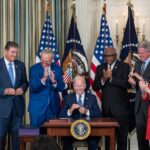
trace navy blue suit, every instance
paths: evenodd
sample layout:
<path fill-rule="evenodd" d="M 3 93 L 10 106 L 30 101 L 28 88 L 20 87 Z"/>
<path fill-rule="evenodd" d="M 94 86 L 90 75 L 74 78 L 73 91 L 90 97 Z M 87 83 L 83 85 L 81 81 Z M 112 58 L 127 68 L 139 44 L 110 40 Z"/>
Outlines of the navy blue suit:
<path fill-rule="evenodd" d="M 90 116 L 88 117 L 93 118 L 100 117 L 102 116 L 101 111 L 99 107 L 95 96 L 89 93 L 85 93 L 85 95 L 83 107 L 87 108 L 88 109 L 89 109 Z M 71 108 L 72 104 L 77 104 L 76 94 L 74 93 L 67 95 L 64 99 L 64 103 L 61 111 L 59 116 L 60 118 L 64 118 L 68 117 L 67 113 L 69 108 Z M 99 138 L 97 137 L 90 137 L 87 139 L 88 145 L 88 149 L 91 150 L 96 150 L 98 145 Z M 64 150 L 72 150 L 73 148 L 72 149 L 72 145 L 74 141 L 74 139 L 73 138 L 67 137 L 68 138 L 64 138 L 63 141 L 64 146 Z M 86 116 L 87 115 L 83 115 L 81 116 L 78 110 L 75 110 L 70 117 L 70 118 L 74 119 L 85 118 Z"/>
<path fill-rule="evenodd" d="M 16 77 L 15 84 L 13 87 L 5 62 L 3 57 L 1 60 L 0 58 L 0 150 L 4 150 L 6 134 L 8 134 L 7 133 L 9 129 L 12 135 L 12 140 L 13 150 L 18 150 L 18 130 L 20 126 L 21 122 L 21 119 L 24 113 L 25 107 L 24 95 L 19 96 L 15 96 L 5 95 L 4 92 L 6 88 L 12 88 L 16 89 L 18 88 L 22 88 L 24 93 L 26 92 L 28 86 L 28 82 L 27 82 L 25 66 L 21 61 L 17 60 L 14 61 L 15 67 L 15 71 Z"/>
<path fill-rule="evenodd" d="M 62 76 L 62 72 L 61 68 L 53 63 L 51 65 L 51 69 L 55 75 L 55 79 L 57 82 L 57 86 L 55 87 L 52 83 L 49 77 L 46 82 L 44 86 L 44 84 L 42 84 L 41 80 L 44 74 L 44 69 L 41 64 L 42 63 L 39 63 L 34 65 L 30 68 L 29 75 L 29 79 L 30 93 L 29 106 L 28 110 L 30 114 L 30 123 L 32 126 L 36 126 L 40 127 L 43 122 L 52 118 L 56 118 L 58 115 L 60 111 L 60 100 L 59 93 L 57 92 L 63 91 L 64 87 L 65 87 Z"/>

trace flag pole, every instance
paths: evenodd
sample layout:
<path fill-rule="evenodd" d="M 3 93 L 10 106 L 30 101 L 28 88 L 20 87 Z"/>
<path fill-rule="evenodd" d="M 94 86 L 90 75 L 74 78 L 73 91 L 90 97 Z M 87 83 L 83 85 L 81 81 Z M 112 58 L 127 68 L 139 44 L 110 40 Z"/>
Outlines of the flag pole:
<path fill-rule="evenodd" d="M 77 22 L 76 9 L 76 5 L 75 0 L 73 0 L 73 4 L 71 8 L 72 10 L 72 15 L 74 19 L 74 30 L 75 28 L 75 26 Z M 76 51 L 76 41 L 74 41 L 73 44 L 72 56 L 73 58 L 73 51 Z M 73 76 L 74 74 L 73 79 L 77 73 L 77 70 L 73 70 L 73 65 L 72 63 L 72 66 Z M 75 29 L 73 32 L 73 38 L 76 39 L 76 31 Z"/>
<path fill-rule="evenodd" d="M 103 6 L 102 9 L 103 12 L 101 13 L 103 13 L 106 19 L 106 0 L 104 0 Z M 106 24 L 104 28 L 105 30 L 104 36 L 105 34 L 104 41 L 104 48 L 106 44 L 105 41 L 106 43 Z"/>
<path fill-rule="evenodd" d="M 132 57 L 132 54 L 131 45 L 129 45 L 129 50 L 128 55 L 124 62 L 129 63 Z M 129 40 L 129 43 L 131 43 L 131 35 L 130 37 L 131 31 L 130 24 L 131 20 L 130 22 L 130 16 L 129 19 L 129 38 L 128 36 Z M 131 0 L 128 0 L 127 5 L 127 6 L 131 8 L 132 7 Z M 130 146 L 130 141 L 128 141 L 129 143 Z M 129 9 L 128 12 L 129 13 Z M 128 149 L 130 150 L 130 148 Z M 130 14 L 128 14 L 128 15 L 129 15 Z"/>
<path fill-rule="evenodd" d="M 130 26 L 131 21 L 129 16 L 129 43 L 131 43 L 131 36 L 130 35 L 131 35 L 131 26 Z M 130 60 L 132 59 L 132 50 L 131 50 L 131 45 L 129 45 L 129 53 L 128 53 L 128 58 Z M 131 137 L 128 135 L 128 150 L 130 150 L 131 147 L 130 146 L 131 145 L 131 141 L 130 140 Z M 128 5 L 128 7 L 130 7 L 130 8 L 133 11 L 133 9 L 132 9 L 133 5 L 132 5 L 131 0 L 128 0 L 127 6 Z M 129 10 L 128 10 L 129 11 Z M 128 12 L 129 13 L 129 12 Z"/>
<path fill-rule="evenodd" d="M 74 18 L 75 20 L 76 13 L 76 9 L 75 4 L 76 6 L 75 1 L 76 0 L 73 0 L 73 3 L 71 7 L 72 11 L 72 15 Z M 68 83 L 69 93 L 72 93 L 72 89 L 73 91 L 72 86 L 72 81 L 69 81 Z M 69 64 L 67 68 L 71 70 L 72 71 L 71 75 L 72 73 L 72 80 L 73 78 L 73 66 L 71 61 L 70 66 Z M 71 50 L 71 56 L 70 56 L 72 60 L 72 56 L 73 54 Z M 74 35 L 73 37 L 75 37 Z M 75 24 L 74 25 L 75 27 Z M 74 46 L 73 45 L 73 47 L 74 47 Z M 73 49 L 74 51 L 74 48 Z M 69 55 L 70 55 L 70 54 L 69 53 Z"/>
<path fill-rule="evenodd" d="M 131 30 L 130 23 L 131 21 L 129 16 L 129 43 L 131 43 L 131 35 L 130 37 L 131 34 Z M 133 3 L 132 5 L 131 0 L 128 0 L 128 4 L 127 2 L 128 7 L 130 7 L 133 13 L 133 8 L 132 10 L 133 6 Z M 131 45 L 129 45 L 129 54 L 130 56 L 128 57 L 132 57 L 132 54 Z"/>
<path fill-rule="evenodd" d="M 50 15 L 50 2 L 47 0 L 45 4 L 45 12 L 49 14 L 47 15 Z"/>
<path fill-rule="evenodd" d="M 45 4 L 45 9 L 46 17 L 47 19 L 47 15 L 50 16 L 50 2 L 47 0 Z M 50 39 L 48 39 L 48 43 L 50 43 Z M 48 34 L 50 34 L 49 32 Z M 49 46 L 49 48 L 50 48 L 50 47 Z"/>
<path fill-rule="evenodd" d="M 106 0 L 104 0 L 103 9 L 102 7 L 103 11 L 103 13 L 106 17 Z"/>

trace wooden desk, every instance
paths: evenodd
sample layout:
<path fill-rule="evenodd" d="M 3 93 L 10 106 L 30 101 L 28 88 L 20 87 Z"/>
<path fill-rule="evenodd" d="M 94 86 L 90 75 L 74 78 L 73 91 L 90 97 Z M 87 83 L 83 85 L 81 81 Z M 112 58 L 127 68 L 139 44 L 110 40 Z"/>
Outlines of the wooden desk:
<path fill-rule="evenodd" d="M 20 146 L 20 150 L 26 150 L 26 144 L 29 143 L 33 142 L 40 134 L 40 129 L 39 128 L 35 128 L 28 126 L 26 126 L 19 129 L 19 138 L 20 144 L 19 142 Z"/>
<path fill-rule="evenodd" d="M 116 138 L 115 133 L 115 129 L 120 126 L 119 125 L 115 119 L 111 118 L 95 118 L 97 119 L 92 119 L 89 121 L 88 121 L 91 127 L 91 132 L 90 136 L 109 136 L 110 138 L 110 150 L 115 150 Z M 70 127 L 72 125 L 73 121 L 69 119 L 56 119 L 54 120 L 50 120 L 42 125 L 42 127 L 46 127 L 47 131 L 47 134 L 50 136 L 71 136 Z"/>
<path fill-rule="evenodd" d="M 26 144 L 29 143 L 33 142 L 38 136 L 31 136 L 27 135 L 29 136 L 25 135 L 27 136 L 20 136 L 19 138 L 20 144 L 19 142 L 20 146 L 20 150 L 26 150 Z"/>

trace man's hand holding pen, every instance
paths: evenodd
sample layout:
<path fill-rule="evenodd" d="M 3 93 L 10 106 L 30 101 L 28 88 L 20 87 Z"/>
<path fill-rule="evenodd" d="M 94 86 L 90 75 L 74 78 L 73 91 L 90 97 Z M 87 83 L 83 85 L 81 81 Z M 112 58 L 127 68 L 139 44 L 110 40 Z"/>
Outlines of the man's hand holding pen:
<path fill-rule="evenodd" d="M 87 108 L 81 106 L 77 104 L 72 104 L 71 109 L 70 107 L 69 111 L 72 115 L 73 111 L 74 111 L 78 109 L 81 114 L 86 114 L 88 110 L 89 109 L 85 109 Z"/>
<path fill-rule="evenodd" d="M 72 104 L 71 108 L 69 110 L 70 113 L 72 114 L 74 111 L 75 110 L 80 108 L 80 105 L 76 104 Z"/>

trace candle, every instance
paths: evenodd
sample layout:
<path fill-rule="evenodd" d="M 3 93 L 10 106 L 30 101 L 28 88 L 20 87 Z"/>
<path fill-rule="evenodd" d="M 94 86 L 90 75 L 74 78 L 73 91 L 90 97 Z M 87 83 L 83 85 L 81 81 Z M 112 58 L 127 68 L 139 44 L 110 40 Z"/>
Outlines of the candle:
<path fill-rule="evenodd" d="M 143 35 L 145 35 L 145 21 L 142 22 L 143 28 Z"/>
<path fill-rule="evenodd" d="M 118 35 L 118 20 L 116 20 L 116 35 Z"/>
<path fill-rule="evenodd" d="M 125 21 L 126 19 L 125 12 L 123 12 L 123 20 L 124 24 L 123 26 L 125 29 Z"/>
<path fill-rule="evenodd" d="M 136 26 L 138 29 L 138 14 L 136 12 Z"/>

